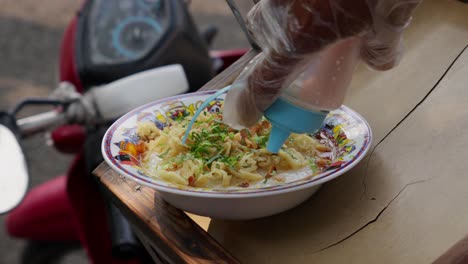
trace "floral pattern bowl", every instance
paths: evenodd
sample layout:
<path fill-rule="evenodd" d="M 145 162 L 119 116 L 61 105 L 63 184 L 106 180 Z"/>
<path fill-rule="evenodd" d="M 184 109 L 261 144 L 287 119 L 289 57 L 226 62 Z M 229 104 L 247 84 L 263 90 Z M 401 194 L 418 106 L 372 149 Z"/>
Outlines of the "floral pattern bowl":
<path fill-rule="evenodd" d="M 215 218 L 237 220 L 259 218 L 279 213 L 297 206 L 315 193 L 322 184 L 335 178 L 345 173 L 361 161 L 369 149 L 372 138 L 371 130 L 364 118 L 350 108 L 343 106 L 329 113 L 322 127 L 318 133 L 332 143 L 334 148 L 334 156 L 333 161 L 322 173 L 315 175 L 299 175 L 293 180 L 280 185 L 251 188 L 228 188 L 224 190 L 211 190 L 193 187 L 177 186 L 145 175 L 140 163 L 140 159 L 137 146 L 140 140 L 136 133 L 137 122 L 148 121 L 154 122 L 158 128 L 162 129 L 167 125 L 170 118 L 193 115 L 207 98 L 212 95 L 215 91 L 207 91 L 176 96 L 156 101 L 137 108 L 118 119 L 107 131 L 102 141 L 102 153 L 106 162 L 118 173 L 143 185 L 157 190 L 165 201 L 182 210 L 196 214 Z M 222 111 L 224 96 L 222 95 L 208 105 L 206 111 Z"/>

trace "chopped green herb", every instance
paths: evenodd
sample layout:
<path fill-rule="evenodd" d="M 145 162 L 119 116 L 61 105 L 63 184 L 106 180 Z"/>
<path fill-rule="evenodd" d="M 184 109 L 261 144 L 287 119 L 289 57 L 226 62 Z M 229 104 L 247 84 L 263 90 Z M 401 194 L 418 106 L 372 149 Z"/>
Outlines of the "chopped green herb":
<path fill-rule="evenodd" d="M 185 118 L 185 116 L 181 113 L 180 113 L 174 118 L 174 122 L 175 121 L 179 123 L 182 122 Z"/>
<path fill-rule="evenodd" d="M 161 164 L 158 166 L 162 169 L 168 169 L 169 167 L 172 163 L 170 162 L 168 163 Z"/>
<path fill-rule="evenodd" d="M 277 171 L 276 173 L 276 170 L 273 170 L 268 176 L 268 174 L 266 175 L 264 180 L 263 182 L 264 184 L 267 183 L 268 179 L 269 179 L 273 176 L 276 175 Z"/>
<path fill-rule="evenodd" d="M 268 141 L 269 136 L 267 135 L 261 136 L 255 135 L 252 139 L 256 144 L 262 148 L 265 148 Z"/>
<path fill-rule="evenodd" d="M 206 162 L 207 164 L 208 165 L 209 165 L 217 159 L 221 158 L 223 156 L 219 154 L 218 154 L 214 156 Z"/>
<path fill-rule="evenodd" d="M 225 156 L 218 160 L 224 163 L 229 167 L 233 169 L 236 164 L 240 158 L 240 156 Z"/>
<path fill-rule="evenodd" d="M 318 168 L 316 164 L 315 159 L 312 158 L 308 160 L 309 167 L 311 168 L 312 172 L 313 173 L 315 174 L 318 170 Z"/>
<path fill-rule="evenodd" d="M 224 150 L 225 149 L 221 149 L 216 155 L 211 158 L 206 162 L 206 163 L 208 167 L 211 163 L 220 158 L 223 157 L 221 154 Z"/>
<path fill-rule="evenodd" d="M 216 122 L 208 128 L 204 128 L 197 132 L 193 132 L 189 134 L 189 139 L 192 141 L 189 145 L 190 149 L 190 153 L 196 158 L 200 159 L 204 162 L 210 163 L 219 158 L 220 153 L 224 150 L 223 145 L 225 140 L 228 135 L 228 128 L 225 124 Z"/>
<path fill-rule="evenodd" d="M 158 154 L 159 158 L 164 158 L 169 152 L 170 150 L 169 147 L 166 151 L 159 155 Z"/>

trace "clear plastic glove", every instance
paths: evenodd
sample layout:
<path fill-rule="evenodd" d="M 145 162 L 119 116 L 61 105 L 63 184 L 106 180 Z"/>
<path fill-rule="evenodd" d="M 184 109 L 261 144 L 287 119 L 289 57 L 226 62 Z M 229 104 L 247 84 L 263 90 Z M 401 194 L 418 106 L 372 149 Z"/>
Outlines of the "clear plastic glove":
<path fill-rule="evenodd" d="M 249 127 L 261 118 L 263 111 L 269 107 L 277 98 L 283 88 L 288 87 L 291 82 L 303 72 L 309 60 L 315 53 L 340 40 L 352 37 L 358 37 L 362 39 L 361 58 L 371 67 L 378 70 L 386 70 L 392 68 L 398 63 L 402 49 L 402 32 L 409 25 L 413 11 L 422 0 L 272 0 L 262 0 L 252 8 L 248 15 L 248 28 L 263 51 L 250 62 L 234 83 L 226 98 L 224 109 L 224 121 L 235 128 Z"/>

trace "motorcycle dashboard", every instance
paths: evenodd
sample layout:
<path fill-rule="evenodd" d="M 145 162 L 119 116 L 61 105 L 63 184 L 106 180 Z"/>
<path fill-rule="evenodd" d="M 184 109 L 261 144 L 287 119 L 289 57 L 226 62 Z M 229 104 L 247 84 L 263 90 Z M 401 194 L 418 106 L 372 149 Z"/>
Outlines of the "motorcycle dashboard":
<path fill-rule="evenodd" d="M 163 0 L 94 0 L 89 11 L 89 19 L 87 24 L 89 35 L 88 42 L 90 53 L 89 52 L 91 62 L 96 65 L 105 65 L 129 63 L 143 58 L 159 43 L 169 26 L 169 14 Z"/>

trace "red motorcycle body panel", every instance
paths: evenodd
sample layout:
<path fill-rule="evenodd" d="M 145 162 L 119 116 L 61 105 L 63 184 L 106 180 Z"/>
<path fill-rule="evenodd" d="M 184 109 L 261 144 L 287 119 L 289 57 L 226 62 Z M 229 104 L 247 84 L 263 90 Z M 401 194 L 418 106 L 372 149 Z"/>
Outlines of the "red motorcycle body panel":
<path fill-rule="evenodd" d="M 76 88 L 78 92 L 83 92 L 83 88 L 81 83 L 79 77 L 76 66 L 75 59 L 75 41 L 77 22 L 76 16 L 70 23 L 67 28 L 64 34 L 61 45 L 60 56 L 60 62 L 59 75 L 60 81 L 67 81 L 72 83 Z"/>
<path fill-rule="evenodd" d="M 81 126 L 77 125 L 65 125 L 58 128 L 51 132 L 51 137 L 54 143 L 54 147 L 61 152 L 64 153 L 74 154 L 79 152 L 82 148 L 85 140 L 86 133 L 85 129 Z"/>
<path fill-rule="evenodd" d="M 79 240 L 73 224 L 72 217 L 71 208 L 65 188 L 67 180 L 67 176 L 59 176 L 36 187 L 29 192 L 19 206 L 9 213 L 6 219 L 6 229 L 10 236 L 34 240 L 48 241 Z"/>

